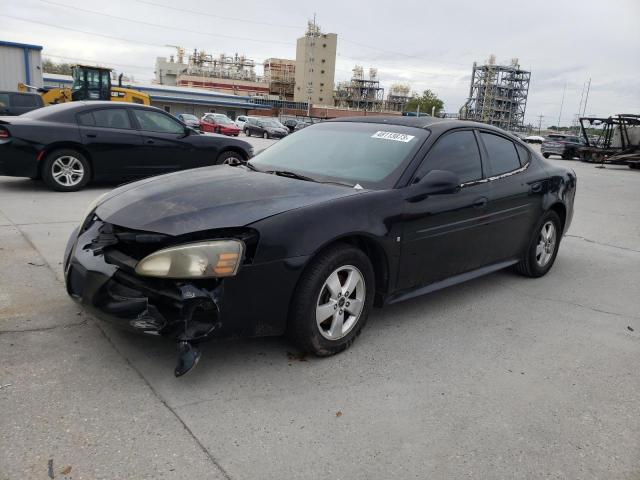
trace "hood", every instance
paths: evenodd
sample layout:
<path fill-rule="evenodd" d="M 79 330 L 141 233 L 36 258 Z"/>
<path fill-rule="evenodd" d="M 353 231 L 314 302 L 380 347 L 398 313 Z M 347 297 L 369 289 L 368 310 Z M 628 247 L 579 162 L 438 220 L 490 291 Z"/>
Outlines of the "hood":
<path fill-rule="evenodd" d="M 291 210 L 339 198 L 363 193 L 363 191 L 337 185 L 315 183 L 247 170 L 243 168 L 222 165 L 189 170 L 151 178 L 123 186 L 109 193 L 96 209 L 96 213 L 103 221 L 127 228 L 171 235 L 178 235 L 205 230 L 245 226 L 268 217 Z"/>

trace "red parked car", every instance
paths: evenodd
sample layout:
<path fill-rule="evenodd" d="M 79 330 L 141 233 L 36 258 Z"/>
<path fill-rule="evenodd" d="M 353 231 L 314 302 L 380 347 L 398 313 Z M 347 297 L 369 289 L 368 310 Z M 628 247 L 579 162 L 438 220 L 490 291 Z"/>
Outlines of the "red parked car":
<path fill-rule="evenodd" d="M 239 136 L 240 130 L 235 123 L 224 114 L 207 113 L 202 118 L 200 122 L 200 127 L 203 132 L 217 133 L 230 136 Z"/>

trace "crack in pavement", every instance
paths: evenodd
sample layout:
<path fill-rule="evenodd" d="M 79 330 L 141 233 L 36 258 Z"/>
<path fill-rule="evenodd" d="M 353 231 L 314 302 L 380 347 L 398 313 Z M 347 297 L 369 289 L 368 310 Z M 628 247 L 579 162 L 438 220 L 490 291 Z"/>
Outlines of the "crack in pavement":
<path fill-rule="evenodd" d="M 637 253 L 640 253 L 640 250 L 636 250 L 631 248 L 625 247 L 620 246 L 607 243 L 601 242 L 581 236 L 569 234 L 566 234 L 563 236 L 580 239 L 587 242 L 592 243 L 603 246 L 629 251 Z"/>
<path fill-rule="evenodd" d="M 68 328 L 86 325 L 88 322 L 88 318 L 80 322 L 61 325 L 56 325 L 48 327 L 43 327 L 30 329 L 8 330 L 0 330 L 0 335 L 7 334 L 12 334 L 25 333 L 36 332 L 49 331 L 61 328 Z"/>
<path fill-rule="evenodd" d="M 148 387 L 158 399 L 175 417 L 194 440 L 211 462 L 217 467 L 226 480 L 232 480 L 232 478 L 226 470 L 222 467 L 218 461 L 209 451 L 206 447 L 197 437 L 186 423 L 170 405 L 166 402 L 142 373 L 117 347 L 99 323 L 97 323 L 97 327 L 106 340 L 119 355 L 123 358 L 126 363 L 139 377 Z"/>
<path fill-rule="evenodd" d="M 514 286 L 511 284 L 497 280 L 499 283 L 506 288 L 516 292 L 526 297 L 536 300 L 560 303 L 577 307 L 582 308 L 599 313 L 602 313 L 614 316 L 636 320 L 640 320 L 640 316 L 629 315 L 627 314 L 600 309 L 599 308 L 571 301 L 540 296 L 531 294 Z"/>
<path fill-rule="evenodd" d="M 170 413 L 174 416 L 187 432 L 213 465 L 218 469 L 225 479 L 232 480 L 230 474 L 223 468 L 215 457 L 210 452 L 184 421 L 156 390 L 146 378 L 116 346 L 111 339 L 105 332 L 99 322 L 92 321 L 112 348 L 139 377 L 144 382 L 154 395 Z M 81 322 L 74 324 L 45 327 L 29 330 L 2 331 L 0 334 L 13 333 L 20 333 L 30 331 L 44 331 L 56 329 L 56 328 L 80 325 L 88 322 L 90 317 Z M 19 225 L 14 222 L 0 209 L 0 214 L 4 215 L 12 225 L 20 234 L 30 247 L 42 257 L 41 253 L 20 228 Z M 51 265 L 45 259 L 45 265 L 54 275 L 54 282 L 61 283 Z"/>

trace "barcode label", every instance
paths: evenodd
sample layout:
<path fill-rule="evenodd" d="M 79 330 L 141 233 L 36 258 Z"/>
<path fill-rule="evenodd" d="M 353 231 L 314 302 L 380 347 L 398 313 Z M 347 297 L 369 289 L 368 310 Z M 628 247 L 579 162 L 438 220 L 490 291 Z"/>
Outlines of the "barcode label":
<path fill-rule="evenodd" d="M 411 141 L 416 136 L 399 133 L 382 131 L 378 131 L 370 137 L 375 138 L 389 140 L 397 141 L 406 143 Z"/>

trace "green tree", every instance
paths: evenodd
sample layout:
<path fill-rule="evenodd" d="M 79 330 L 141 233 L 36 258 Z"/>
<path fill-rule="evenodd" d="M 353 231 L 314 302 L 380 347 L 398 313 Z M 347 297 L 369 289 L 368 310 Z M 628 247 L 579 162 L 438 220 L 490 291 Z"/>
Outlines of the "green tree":
<path fill-rule="evenodd" d="M 405 107 L 405 112 L 416 112 L 419 105 L 420 113 L 431 114 L 433 106 L 435 109 L 435 115 L 438 116 L 443 109 L 444 105 L 443 101 L 439 99 L 436 93 L 430 90 L 425 90 L 420 97 L 414 93 L 411 99 L 407 103 Z"/>
<path fill-rule="evenodd" d="M 56 63 L 49 59 L 44 59 L 42 62 L 42 66 L 43 72 L 48 73 L 56 74 L 71 75 L 72 71 L 71 70 L 71 64 L 65 63 Z"/>

